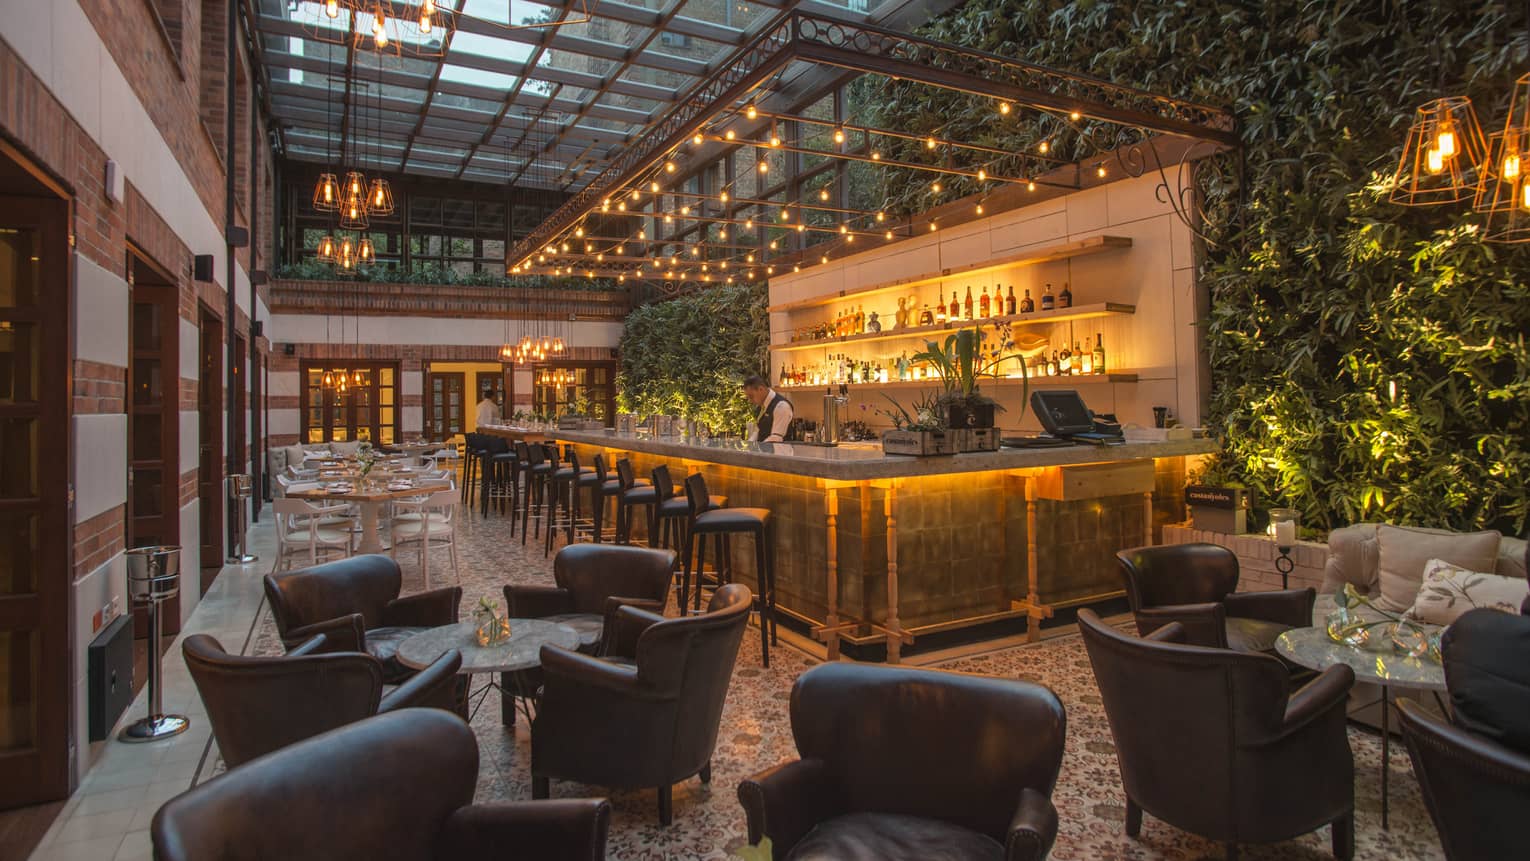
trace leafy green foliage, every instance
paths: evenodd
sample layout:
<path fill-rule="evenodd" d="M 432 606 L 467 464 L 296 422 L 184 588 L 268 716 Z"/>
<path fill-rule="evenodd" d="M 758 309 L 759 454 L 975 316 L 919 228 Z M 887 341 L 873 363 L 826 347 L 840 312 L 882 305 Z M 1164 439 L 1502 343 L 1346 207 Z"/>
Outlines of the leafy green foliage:
<path fill-rule="evenodd" d="M 1530 303 L 1524 280 L 1530 249 L 1481 242 L 1481 218 L 1464 205 L 1408 210 L 1385 200 L 1414 108 L 1432 97 L 1461 93 L 1471 96 L 1488 133 L 1501 126 L 1515 78 L 1530 69 L 1524 10 L 1499 2 L 1423 3 L 1191 0 L 1139 3 L 1098 0 L 974 0 L 924 28 L 934 38 L 1212 104 L 1232 105 L 1239 119 L 1247 173 L 1232 154 L 1198 167 L 1208 238 L 1199 276 L 1212 301 L 1205 334 L 1213 382 L 1208 420 L 1225 445 L 1205 477 L 1250 486 L 1264 502 L 1300 508 L 1308 525 L 1333 526 L 1364 519 L 1460 528 L 1489 527 L 1521 532 L 1530 518 Z M 899 82 L 881 82 L 868 122 L 1028 152 L 1046 138 L 1056 153 L 1075 158 L 1094 154 L 1066 123 L 1021 110 L 1001 120 L 992 100 Z M 932 204 L 927 181 L 903 181 L 890 171 L 885 188 L 892 209 L 919 210 Z M 952 197 L 978 190 L 952 181 L 943 193 Z"/>
<path fill-rule="evenodd" d="M 740 387 L 746 375 L 758 373 L 769 377 L 768 360 L 769 326 L 766 292 L 762 284 L 746 284 L 703 289 L 673 300 L 645 305 L 634 310 L 627 318 L 620 343 L 620 365 L 618 371 L 618 405 L 621 410 L 644 414 L 676 415 L 704 422 L 717 431 L 740 431 L 754 413 Z"/>
<path fill-rule="evenodd" d="M 609 278 L 598 279 L 533 275 L 511 276 L 485 271 L 462 274 L 454 269 L 436 264 L 417 265 L 407 272 L 394 267 L 373 266 L 363 267 L 348 275 L 337 270 L 335 266 L 313 260 L 305 260 L 300 263 L 278 266 L 274 277 L 289 280 L 329 280 L 376 283 L 485 286 L 495 287 L 589 291 L 606 291 L 625 290 L 627 286 Z"/>

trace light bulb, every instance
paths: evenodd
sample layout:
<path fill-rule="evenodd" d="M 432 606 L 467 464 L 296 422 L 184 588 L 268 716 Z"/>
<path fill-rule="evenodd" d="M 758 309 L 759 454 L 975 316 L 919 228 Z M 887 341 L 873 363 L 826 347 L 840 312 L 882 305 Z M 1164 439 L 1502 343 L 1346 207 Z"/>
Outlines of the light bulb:
<path fill-rule="evenodd" d="M 757 110 L 755 105 L 751 103 L 746 109 L 746 117 L 751 120 L 757 119 Z"/>
<path fill-rule="evenodd" d="M 435 13 L 436 9 L 436 3 L 432 0 L 424 0 L 421 4 L 421 13 L 427 15 L 431 15 Z"/>
<path fill-rule="evenodd" d="M 801 233 L 805 231 L 805 224 L 799 222 L 796 226 L 797 232 Z"/>
<path fill-rule="evenodd" d="M 828 201 L 830 197 L 830 192 L 826 189 L 822 189 L 819 194 L 820 200 L 824 201 Z"/>
<path fill-rule="evenodd" d="M 720 240 L 725 241 L 727 238 L 727 233 L 726 229 L 720 229 L 718 235 Z"/>
<path fill-rule="evenodd" d="M 780 137 L 773 132 L 769 140 L 769 145 L 772 147 L 779 147 L 782 142 Z"/>
<path fill-rule="evenodd" d="M 375 40 L 378 47 L 386 47 L 388 43 L 388 38 L 385 28 L 385 17 L 379 14 L 374 20 L 373 29 Z"/>
<path fill-rule="evenodd" d="M 1521 204 L 1524 209 L 1530 210 L 1530 181 L 1526 181 L 1522 186 Z"/>
<path fill-rule="evenodd" d="M 684 216 L 688 216 L 690 213 L 690 207 L 687 205 L 681 207 L 681 214 Z"/>
<path fill-rule="evenodd" d="M 1012 111 L 1012 106 L 1006 102 L 1001 102 L 998 110 L 1001 115 L 1007 115 Z"/>
<path fill-rule="evenodd" d="M 323 196 L 326 203 L 330 203 L 333 202 L 334 194 L 333 185 L 326 183 L 323 189 Z"/>
<path fill-rule="evenodd" d="M 1049 152 L 1050 146 L 1048 141 L 1042 141 L 1039 145 L 1038 149 L 1041 154 L 1045 154 Z"/>
<path fill-rule="evenodd" d="M 1456 141 L 1453 126 L 1447 122 L 1439 126 L 1436 143 L 1436 147 L 1444 160 L 1450 158 L 1456 154 Z"/>
<path fill-rule="evenodd" d="M 836 127 L 833 137 L 835 143 L 843 143 L 845 139 L 844 129 Z"/>
<path fill-rule="evenodd" d="M 432 30 L 432 23 L 430 15 L 422 12 L 419 28 L 422 34 L 429 34 Z"/>
<path fill-rule="evenodd" d="M 926 148 L 932 150 L 936 148 L 937 144 L 936 140 L 932 137 L 928 137 L 925 142 Z"/>
<path fill-rule="evenodd" d="M 884 237 L 887 241 L 893 239 L 893 231 L 889 230 L 885 232 Z"/>
<path fill-rule="evenodd" d="M 1082 117 L 1079 111 L 1076 110 L 1071 112 L 1069 116 L 1071 121 L 1077 121 Z"/>
<path fill-rule="evenodd" d="M 986 181 L 987 176 L 985 170 L 979 169 L 977 173 L 977 178 L 980 182 L 982 181 Z"/>
<path fill-rule="evenodd" d="M 881 211 L 876 212 L 876 221 L 881 222 L 885 221 L 885 212 Z"/>
<path fill-rule="evenodd" d="M 759 173 L 764 174 L 768 173 L 769 167 L 766 161 L 760 160 L 758 164 L 758 169 Z"/>
<path fill-rule="evenodd" d="M 724 136 L 727 141 L 732 141 L 736 138 L 735 132 L 731 129 L 726 131 Z"/>
<path fill-rule="evenodd" d="M 940 193 L 942 189 L 941 183 L 937 180 L 932 183 L 931 189 L 933 193 Z"/>
<path fill-rule="evenodd" d="M 752 218 L 747 218 L 745 224 L 746 230 L 752 230 L 754 226 Z"/>
<path fill-rule="evenodd" d="M 976 205 L 976 214 L 980 215 L 984 214 L 984 209 L 981 203 Z"/>
<path fill-rule="evenodd" d="M 654 193 L 658 193 L 660 189 L 660 184 L 656 180 L 651 182 L 650 186 L 650 190 Z"/>
<path fill-rule="evenodd" d="M 1512 154 L 1504 157 L 1502 171 L 1504 178 L 1509 179 L 1514 179 L 1518 177 L 1520 173 L 1520 160 L 1518 154 Z"/>
<path fill-rule="evenodd" d="M 848 227 L 844 224 L 839 225 L 839 233 L 843 235 L 848 233 Z"/>
<path fill-rule="evenodd" d="M 379 188 L 375 197 L 375 206 L 381 206 L 384 202 L 384 197 L 383 190 Z"/>
<path fill-rule="evenodd" d="M 1033 192 L 1036 190 L 1036 185 L 1034 181 L 1028 181 L 1027 186 L 1027 190 Z"/>
<path fill-rule="evenodd" d="M 584 235 L 584 229 L 581 227 L 577 227 L 575 231 L 576 237 L 582 238 Z"/>
<path fill-rule="evenodd" d="M 325 7 L 325 13 L 329 18 L 334 19 L 338 17 L 339 11 L 339 5 L 338 0 L 326 0 Z"/>
<path fill-rule="evenodd" d="M 881 157 L 879 151 L 872 151 L 871 156 L 872 161 L 879 161 Z"/>
<path fill-rule="evenodd" d="M 702 134 L 698 132 L 698 133 L 694 135 L 692 140 L 694 145 L 699 146 L 703 143 L 704 140 Z"/>
<path fill-rule="evenodd" d="M 1429 173 L 1434 174 L 1440 173 L 1443 169 L 1444 156 L 1438 148 L 1430 148 L 1426 154 L 1426 167 Z"/>
<path fill-rule="evenodd" d="M 667 161 L 665 165 L 665 169 L 667 173 L 674 173 L 677 169 L 676 164 L 672 161 Z"/>
<path fill-rule="evenodd" d="M 721 191 L 719 195 L 719 200 L 725 203 L 729 201 L 729 193 L 726 191 Z"/>
<path fill-rule="evenodd" d="M 930 232 L 934 232 L 937 230 L 937 226 L 933 221 L 929 225 Z"/>
<path fill-rule="evenodd" d="M 1103 178 L 1107 175 L 1107 171 L 1105 166 L 1102 164 L 1097 167 L 1096 173 L 1098 177 Z"/>
<path fill-rule="evenodd" d="M 780 220 L 784 221 L 788 221 L 790 216 L 788 211 L 784 207 L 780 212 Z"/>

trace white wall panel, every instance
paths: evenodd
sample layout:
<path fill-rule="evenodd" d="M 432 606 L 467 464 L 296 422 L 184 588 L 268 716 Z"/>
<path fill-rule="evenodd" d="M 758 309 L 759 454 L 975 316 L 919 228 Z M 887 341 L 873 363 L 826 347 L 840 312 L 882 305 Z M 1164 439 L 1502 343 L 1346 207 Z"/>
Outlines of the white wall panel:
<path fill-rule="evenodd" d="M 75 523 L 82 522 L 124 503 L 127 498 L 127 453 L 126 446 L 127 418 L 125 414 L 78 415 L 73 419 L 77 449 L 73 458 L 74 480 L 76 490 Z"/>
<path fill-rule="evenodd" d="M 200 376 L 200 333 L 197 325 L 184 319 L 179 319 L 179 374 L 182 379 L 193 380 L 198 380 Z"/>
<path fill-rule="evenodd" d="M 300 425 L 299 410 L 295 408 L 270 409 L 270 425 L 268 430 L 271 435 L 299 434 Z"/>
<path fill-rule="evenodd" d="M 199 413 L 194 410 L 182 410 L 180 414 L 180 472 L 183 474 L 199 467 Z"/>
<path fill-rule="evenodd" d="M 301 397 L 300 373 L 296 371 L 272 371 L 268 377 L 268 394 L 272 397 Z"/>
<path fill-rule="evenodd" d="M 75 257 L 76 265 L 75 332 L 76 358 L 123 367 L 128 365 L 129 286 L 127 282 L 78 253 Z"/>

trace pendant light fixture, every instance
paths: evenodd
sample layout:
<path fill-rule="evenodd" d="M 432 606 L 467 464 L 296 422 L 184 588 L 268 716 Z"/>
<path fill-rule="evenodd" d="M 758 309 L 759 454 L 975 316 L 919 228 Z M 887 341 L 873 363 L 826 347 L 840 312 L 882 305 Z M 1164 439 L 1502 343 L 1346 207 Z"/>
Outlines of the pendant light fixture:
<path fill-rule="evenodd" d="M 1530 242 L 1530 177 L 1526 173 L 1530 168 L 1530 87 L 1530 73 L 1517 79 L 1511 99 L 1509 112 L 1502 131 L 1493 135 L 1494 149 L 1490 165 L 1477 198 L 1475 208 L 1484 214 L 1486 221 L 1484 239 L 1491 242 L 1514 243 Z"/>
<path fill-rule="evenodd" d="M 334 235 L 326 234 L 319 240 L 317 248 L 317 260 L 321 262 L 330 263 L 335 263 L 337 258 L 336 251 L 337 244 Z"/>
<path fill-rule="evenodd" d="M 1454 203 L 1473 197 L 1476 193 L 1482 171 L 1488 162 L 1488 147 L 1470 99 L 1462 95 L 1431 100 L 1417 110 L 1400 163 L 1391 201 L 1400 205 L 1419 206 Z"/>
<path fill-rule="evenodd" d="M 369 265 L 375 261 L 375 251 L 373 241 L 370 237 L 364 237 L 358 242 L 356 257 L 359 265 Z"/>

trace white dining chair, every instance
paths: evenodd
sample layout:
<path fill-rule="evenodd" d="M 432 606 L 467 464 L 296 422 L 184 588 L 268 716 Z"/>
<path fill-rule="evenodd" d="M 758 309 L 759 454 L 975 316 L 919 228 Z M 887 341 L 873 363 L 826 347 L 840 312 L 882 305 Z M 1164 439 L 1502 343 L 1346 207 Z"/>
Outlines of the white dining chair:
<path fill-rule="evenodd" d="M 430 549 L 448 548 L 455 578 L 460 585 L 460 572 L 455 537 L 458 494 L 449 482 L 426 496 L 400 500 L 395 503 L 393 516 L 390 521 L 390 554 L 396 559 L 398 550 L 404 543 L 418 544 L 417 557 L 426 590 L 431 589 L 430 570 Z"/>
<path fill-rule="evenodd" d="M 344 558 L 352 554 L 352 535 L 348 527 L 349 518 L 342 518 L 344 525 L 326 525 L 323 520 L 333 516 L 333 510 L 344 506 L 325 505 L 298 498 L 284 496 L 272 500 L 276 522 L 278 547 L 277 571 L 290 570 L 292 558 L 306 555 L 308 565 L 318 565 L 322 557 L 326 560 L 333 556 Z"/>

